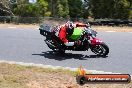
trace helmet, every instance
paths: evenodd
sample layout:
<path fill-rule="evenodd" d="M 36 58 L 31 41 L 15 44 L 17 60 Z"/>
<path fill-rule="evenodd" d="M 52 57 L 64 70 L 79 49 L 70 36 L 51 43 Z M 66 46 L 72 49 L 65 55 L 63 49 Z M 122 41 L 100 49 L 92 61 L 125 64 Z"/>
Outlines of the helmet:
<path fill-rule="evenodd" d="M 87 28 L 91 26 L 90 25 L 89 23 L 86 23 L 86 26 Z"/>
<path fill-rule="evenodd" d="M 66 29 L 67 35 L 72 35 L 73 34 L 74 26 L 73 22 L 68 21 L 66 24 Z"/>

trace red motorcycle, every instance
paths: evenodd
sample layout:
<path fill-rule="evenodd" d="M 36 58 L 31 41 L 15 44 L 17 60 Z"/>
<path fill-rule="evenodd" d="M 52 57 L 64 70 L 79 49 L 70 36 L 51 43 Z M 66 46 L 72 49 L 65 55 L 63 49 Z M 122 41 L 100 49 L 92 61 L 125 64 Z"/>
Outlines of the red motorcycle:
<path fill-rule="evenodd" d="M 43 24 L 45 25 L 41 25 L 39 29 L 40 30 L 40 34 L 46 37 L 46 39 L 44 40 L 50 49 L 51 49 L 56 52 L 63 53 L 65 53 L 65 50 L 80 51 L 88 51 L 88 49 L 92 49 L 90 50 L 97 55 L 102 56 L 107 56 L 109 52 L 109 47 L 101 40 L 97 38 L 96 39 L 97 32 L 93 30 L 89 27 L 89 28 L 84 27 L 83 29 L 79 28 L 75 28 L 74 31 L 75 32 L 77 31 L 75 30 L 80 30 L 80 32 L 79 32 L 74 35 L 74 32 L 73 34 L 74 38 L 70 37 L 69 38 L 68 37 L 69 41 L 73 41 L 78 40 L 75 42 L 81 41 L 81 42 L 78 46 L 78 43 L 76 46 L 76 44 L 73 46 L 65 46 L 64 44 L 57 35 L 55 34 L 59 32 L 59 28 L 57 27 L 53 27 L 47 24 Z M 81 36 L 80 34 L 81 32 Z M 77 39 L 74 39 L 75 38 Z"/>

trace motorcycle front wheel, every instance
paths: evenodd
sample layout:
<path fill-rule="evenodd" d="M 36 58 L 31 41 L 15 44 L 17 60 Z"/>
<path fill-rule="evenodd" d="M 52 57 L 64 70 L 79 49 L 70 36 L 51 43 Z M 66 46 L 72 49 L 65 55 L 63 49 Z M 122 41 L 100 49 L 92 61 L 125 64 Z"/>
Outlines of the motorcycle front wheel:
<path fill-rule="evenodd" d="M 103 43 L 95 45 L 94 47 L 91 47 L 91 51 L 97 55 L 102 56 L 107 56 L 109 52 L 109 48 L 103 41 Z"/>

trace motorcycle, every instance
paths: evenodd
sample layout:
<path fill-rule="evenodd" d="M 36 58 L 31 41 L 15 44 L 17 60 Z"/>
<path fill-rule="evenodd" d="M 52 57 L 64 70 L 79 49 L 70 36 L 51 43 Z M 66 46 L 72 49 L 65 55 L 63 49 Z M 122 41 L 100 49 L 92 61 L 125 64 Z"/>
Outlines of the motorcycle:
<path fill-rule="evenodd" d="M 97 34 L 98 33 L 90 28 L 92 27 L 87 28 L 85 26 L 82 30 L 82 28 L 74 28 L 74 32 L 76 32 L 75 36 L 73 32 L 73 36 L 75 37 L 69 37 L 68 39 L 71 41 L 76 41 L 74 40 L 80 41 L 82 42 L 78 45 L 75 44 L 74 46 L 65 46 L 63 42 L 60 39 L 58 35 L 59 34 L 59 30 L 58 26 L 56 27 L 51 27 L 53 26 L 46 24 L 42 24 L 44 25 L 40 25 L 39 31 L 40 29 L 40 34 L 46 37 L 46 39 L 44 40 L 48 47 L 54 51 L 55 52 L 63 53 L 64 55 L 65 51 L 65 50 L 80 51 L 89 51 L 87 50 L 91 49 L 91 51 L 97 55 L 102 56 L 107 56 L 109 52 L 109 47 L 101 40 L 97 38 L 96 39 Z M 80 30 L 80 32 L 79 32 L 75 30 Z M 81 36 L 80 34 L 81 32 Z"/>

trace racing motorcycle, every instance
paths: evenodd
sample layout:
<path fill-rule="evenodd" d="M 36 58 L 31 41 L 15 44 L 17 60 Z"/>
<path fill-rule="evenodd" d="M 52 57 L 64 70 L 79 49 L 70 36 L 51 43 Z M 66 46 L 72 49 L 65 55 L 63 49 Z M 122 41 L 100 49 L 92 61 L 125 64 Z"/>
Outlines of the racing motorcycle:
<path fill-rule="evenodd" d="M 46 24 L 42 24 L 44 25 L 40 25 L 39 31 L 40 29 L 40 34 L 46 37 L 45 40 L 44 40 L 48 47 L 54 51 L 55 52 L 63 53 L 64 55 L 65 51 L 65 50 L 80 51 L 89 51 L 87 50 L 91 49 L 91 51 L 97 55 L 102 56 L 107 56 L 109 52 L 109 47 L 101 40 L 97 38 L 96 39 L 97 34 L 98 33 L 90 28 L 92 27 L 86 28 L 85 26 L 82 30 L 82 28 L 74 28 L 74 30 L 72 36 L 73 34 L 72 38 L 71 36 L 68 37 L 69 41 L 81 41 L 81 42 L 78 46 L 78 44 L 73 45 L 75 46 L 65 46 L 65 45 L 60 39 L 58 35 L 59 33 L 59 29 L 57 25 L 57 27 L 53 27 L 53 26 Z"/>

